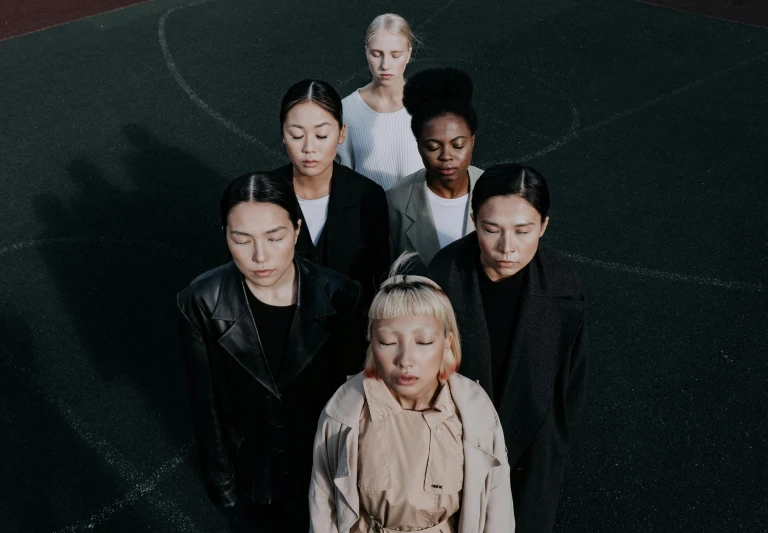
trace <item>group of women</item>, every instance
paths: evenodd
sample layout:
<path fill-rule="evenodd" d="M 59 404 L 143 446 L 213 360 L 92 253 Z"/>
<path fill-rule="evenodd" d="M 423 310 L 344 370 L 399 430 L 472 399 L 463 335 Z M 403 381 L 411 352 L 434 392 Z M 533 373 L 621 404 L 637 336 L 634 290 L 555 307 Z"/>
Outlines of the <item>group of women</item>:
<path fill-rule="evenodd" d="M 197 277 L 177 298 L 181 344 L 187 371 L 195 435 L 202 474 L 210 497 L 228 511 L 234 530 L 252 531 L 364 533 L 376 531 L 467 532 L 547 532 L 553 529 L 567 452 L 583 410 L 587 372 L 585 305 L 579 282 L 567 260 L 540 241 L 548 225 L 549 195 L 546 180 L 533 168 L 509 163 L 483 170 L 471 165 L 478 119 L 472 104 L 472 79 L 457 69 L 429 69 L 404 79 L 414 40 L 407 22 L 395 14 L 377 16 L 367 31 L 365 49 L 373 80 L 343 100 L 331 86 L 319 80 L 303 80 L 286 91 L 279 115 L 289 164 L 272 171 L 247 173 L 228 184 L 220 203 L 221 223 L 233 261 Z"/>

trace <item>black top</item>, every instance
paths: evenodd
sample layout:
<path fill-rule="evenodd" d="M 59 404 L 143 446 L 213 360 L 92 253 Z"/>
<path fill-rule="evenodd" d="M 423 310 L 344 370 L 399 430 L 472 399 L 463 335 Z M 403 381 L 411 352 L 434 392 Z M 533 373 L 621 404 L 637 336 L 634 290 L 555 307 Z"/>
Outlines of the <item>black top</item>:
<path fill-rule="evenodd" d="M 263 351 L 272 375 L 276 380 L 279 375 L 280 364 L 284 353 L 296 305 L 282 306 L 275 306 L 264 303 L 253 295 L 246 285 L 246 291 L 248 303 L 251 310 Z"/>
<path fill-rule="evenodd" d="M 493 378 L 494 403 L 498 408 L 498 403 L 503 387 L 503 380 L 506 373 L 509 356 L 513 340 L 513 334 L 517 319 L 520 306 L 520 297 L 527 273 L 527 265 L 517 273 L 507 278 L 495 282 L 490 279 L 483 268 L 478 257 L 476 264 L 478 271 L 479 287 L 490 341 L 492 374 Z"/>

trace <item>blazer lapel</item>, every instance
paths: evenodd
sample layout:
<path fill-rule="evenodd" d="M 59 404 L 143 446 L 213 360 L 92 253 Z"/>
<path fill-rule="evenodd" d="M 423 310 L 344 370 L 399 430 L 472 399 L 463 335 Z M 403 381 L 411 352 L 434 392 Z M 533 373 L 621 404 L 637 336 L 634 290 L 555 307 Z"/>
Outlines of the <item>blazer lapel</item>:
<path fill-rule="evenodd" d="M 301 259 L 295 259 L 298 277 L 297 303 L 279 376 L 279 387 L 282 388 L 296 377 L 313 358 L 330 337 L 330 333 L 316 321 L 336 313 L 331 301 L 320 282 L 306 266 Z"/>
<path fill-rule="evenodd" d="M 470 166 L 468 170 L 469 177 L 470 183 L 470 195 L 474 188 L 476 183 L 479 177 L 483 174 L 483 170 L 473 166 Z M 471 194 L 470 197 L 467 208 L 466 217 L 465 231 L 464 235 L 467 235 L 471 233 L 476 229 L 471 217 Z"/>
<path fill-rule="evenodd" d="M 328 266 L 343 273 L 347 272 L 355 250 L 348 245 L 354 238 L 350 235 L 351 228 L 359 227 L 359 220 L 355 217 L 353 208 L 357 205 L 357 201 L 350 189 L 346 174 L 345 169 L 334 162 L 334 167 L 326 222 L 323 230 L 326 250 L 326 259 Z"/>
<path fill-rule="evenodd" d="M 281 397 L 263 351 L 254 320 L 247 304 L 246 289 L 240 272 L 234 264 L 230 263 L 228 274 L 223 280 L 216 306 L 212 314 L 212 319 L 233 322 L 232 326 L 226 330 L 217 342 L 221 348 L 240 364 L 250 375 L 275 396 Z"/>
<path fill-rule="evenodd" d="M 518 320 L 515 326 L 509 357 L 505 381 L 498 404 L 505 426 L 505 437 L 511 465 L 524 450 L 544 419 L 549 408 L 556 377 L 564 358 L 569 352 L 576 335 L 584 303 L 577 300 L 552 298 L 546 294 L 542 264 L 538 254 L 529 264 L 528 278 L 522 292 Z"/>
<path fill-rule="evenodd" d="M 426 172 L 422 172 L 419 179 L 414 181 L 409 201 L 405 211 L 406 216 L 412 221 L 412 225 L 405 231 L 413 249 L 417 251 L 423 263 L 427 266 L 440 249 L 436 228 L 427 196 L 426 179 Z"/>

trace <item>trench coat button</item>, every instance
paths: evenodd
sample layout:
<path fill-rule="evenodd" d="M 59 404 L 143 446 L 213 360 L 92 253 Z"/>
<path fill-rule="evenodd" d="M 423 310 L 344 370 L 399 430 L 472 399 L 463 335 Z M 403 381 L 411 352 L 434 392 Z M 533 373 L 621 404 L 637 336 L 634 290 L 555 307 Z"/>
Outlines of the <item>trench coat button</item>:
<path fill-rule="evenodd" d="M 440 433 L 441 431 L 442 433 L 442 426 L 439 426 L 436 428 L 436 432 Z"/>

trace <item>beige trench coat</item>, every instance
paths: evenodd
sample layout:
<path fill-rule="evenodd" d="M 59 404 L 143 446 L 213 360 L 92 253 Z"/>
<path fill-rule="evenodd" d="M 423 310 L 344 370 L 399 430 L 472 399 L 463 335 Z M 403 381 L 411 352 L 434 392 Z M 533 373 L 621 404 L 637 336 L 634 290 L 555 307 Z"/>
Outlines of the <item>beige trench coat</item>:
<path fill-rule="evenodd" d="M 512 533 L 516 529 L 510 483 L 510 473 L 501 425 L 492 403 L 479 384 L 455 373 L 449 381 L 454 404 L 463 426 L 464 478 L 458 533 Z M 314 461 L 309 496 L 311 524 L 310 533 L 349 533 L 360 517 L 357 470 L 358 456 L 359 418 L 364 405 L 363 373 L 355 376 L 337 390 L 320 416 L 314 447 Z"/>

